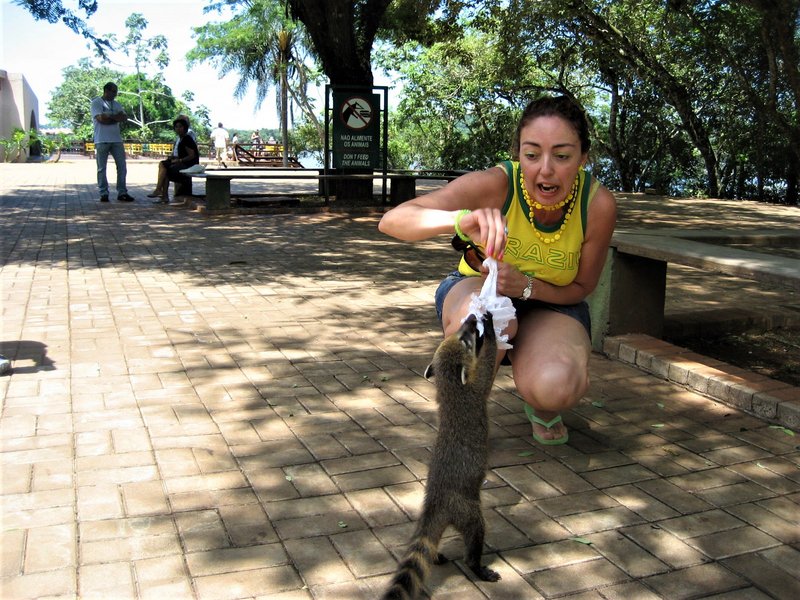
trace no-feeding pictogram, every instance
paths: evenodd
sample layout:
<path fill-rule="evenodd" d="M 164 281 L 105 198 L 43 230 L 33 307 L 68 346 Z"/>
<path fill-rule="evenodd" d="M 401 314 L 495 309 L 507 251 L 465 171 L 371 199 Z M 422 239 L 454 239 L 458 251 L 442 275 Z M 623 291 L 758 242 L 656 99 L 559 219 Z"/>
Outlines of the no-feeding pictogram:
<path fill-rule="evenodd" d="M 368 126 L 372 118 L 373 111 L 370 102 L 364 98 L 359 96 L 355 96 L 349 98 L 343 102 L 340 115 L 343 123 L 349 128 L 355 130 L 362 130 Z"/>

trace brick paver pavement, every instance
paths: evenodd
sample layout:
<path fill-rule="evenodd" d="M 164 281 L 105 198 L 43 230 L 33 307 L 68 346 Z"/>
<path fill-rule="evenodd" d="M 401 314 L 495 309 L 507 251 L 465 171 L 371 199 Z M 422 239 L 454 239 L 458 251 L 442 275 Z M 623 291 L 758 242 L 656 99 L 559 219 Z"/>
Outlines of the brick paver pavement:
<path fill-rule="evenodd" d="M 442 240 L 407 245 L 379 235 L 375 215 L 316 214 L 204 217 L 192 212 L 154 207 L 144 197 L 153 181 L 154 165 L 131 162 L 129 179 L 135 204 L 97 203 L 91 161 L 71 163 L 0 166 L 2 221 L 2 353 L 14 360 L 14 374 L 0 378 L 2 457 L 2 599 L 79 598 L 229 599 L 374 598 L 381 592 L 415 524 L 436 424 L 432 385 L 420 375 L 440 338 L 430 301 L 438 279 L 454 258 Z M 508 370 L 500 372 L 491 400 L 491 467 L 482 493 L 488 530 L 486 560 L 503 578 L 489 585 L 465 575 L 461 560 L 434 569 L 430 584 L 436 599 L 800 598 L 800 439 L 791 431 L 703 395 L 696 386 L 642 370 L 665 354 L 626 339 L 615 342 L 621 360 L 593 354 L 591 392 L 564 418 L 572 433 L 568 446 L 540 447 L 533 442 Z M 749 205 L 755 222 L 798 223 L 793 210 Z M 679 202 L 652 208 L 646 215 L 660 224 L 693 208 Z M 720 279 L 713 300 L 750 285 Z M 451 558 L 461 555 L 461 542 L 449 535 L 442 548 Z M 716 372 L 695 371 L 694 380 L 712 381 L 726 370 L 718 364 Z M 797 402 L 796 389 L 780 385 L 790 402 Z"/>

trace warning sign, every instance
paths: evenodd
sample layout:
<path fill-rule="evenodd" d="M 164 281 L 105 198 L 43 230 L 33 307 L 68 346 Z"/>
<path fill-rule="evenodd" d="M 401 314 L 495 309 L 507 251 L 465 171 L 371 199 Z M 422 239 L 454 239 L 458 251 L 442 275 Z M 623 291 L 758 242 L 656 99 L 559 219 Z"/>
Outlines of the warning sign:
<path fill-rule="evenodd" d="M 348 169 L 373 169 L 379 167 L 380 146 L 379 111 L 380 101 L 379 96 L 369 91 L 364 93 L 344 92 L 333 92 L 334 107 L 339 118 L 333 120 L 333 160 L 335 168 Z"/>
<path fill-rule="evenodd" d="M 341 118 L 346 127 L 355 130 L 362 130 L 369 126 L 372 118 L 373 111 L 371 105 L 362 97 L 355 96 L 344 101 L 341 106 Z"/>

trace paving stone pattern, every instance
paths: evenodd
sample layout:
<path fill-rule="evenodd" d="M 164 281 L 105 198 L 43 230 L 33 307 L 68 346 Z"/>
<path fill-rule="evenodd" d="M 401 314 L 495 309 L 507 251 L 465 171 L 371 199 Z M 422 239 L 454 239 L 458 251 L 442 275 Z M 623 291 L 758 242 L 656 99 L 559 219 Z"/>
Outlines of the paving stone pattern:
<path fill-rule="evenodd" d="M 13 374 L 0 378 L 2 462 L 2 552 L 0 588 L 1 598 L 184 599 L 374 599 L 385 586 L 414 527 L 436 425 L 433 386 L 420 376 L 441 336 L 430 303 L 435 286 L 454 258 L 443 239 L 408 245 L 388 239 L 376 231 L 377 215 L 344 214 L 203 216 L 193 212 L 153 206 L 146 199 L 156 166 L 131 161 L 129 180 L 135 203 L 98 204 L 92 162 L 0 166 L 2 254 L 2 353 L 13 361 Z M 465 574 L 460 538 L 449 532 L 442 550 L 455 561 L 434 569 L 429 583 L 435 599 L 636 598 L 797 599 L 800 592 L 800 438 L 783 428 L 631 364 L 596 353 L 591 359 L 592 388 L 576 409 L 564 416 L 572 434 L 568 446 L 540 447 L 533 441 L 508 369 L 500 371 L 490 403 L 491 455 L 483 496 L 488 531 L 485 561 L 503 575 L 498 583 L 483 583 Z"/>

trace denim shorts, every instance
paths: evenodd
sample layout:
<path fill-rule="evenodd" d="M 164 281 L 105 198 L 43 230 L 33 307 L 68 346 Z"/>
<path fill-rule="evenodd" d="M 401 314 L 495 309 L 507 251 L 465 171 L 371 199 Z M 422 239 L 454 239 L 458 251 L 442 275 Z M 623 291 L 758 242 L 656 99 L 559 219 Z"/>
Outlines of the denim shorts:
<path fill-rule="evenodd" d="M 536 300 L 512 299 L 512 303 L 515 307 L 517 319 L 522 320 L 530 311 L 540 308 L 545 308 L 572 317 L 582 324 L 591 340 L 591 320 L 588 305 L 585 301 L 576 304 L 566 305 L 553 304 Z M 441 325 L 444 300 L 453 286 L 466 277 L 457 271 L 452 271 L 442 280 L 435 293 L 435 301 L 437 316 Z"/>

